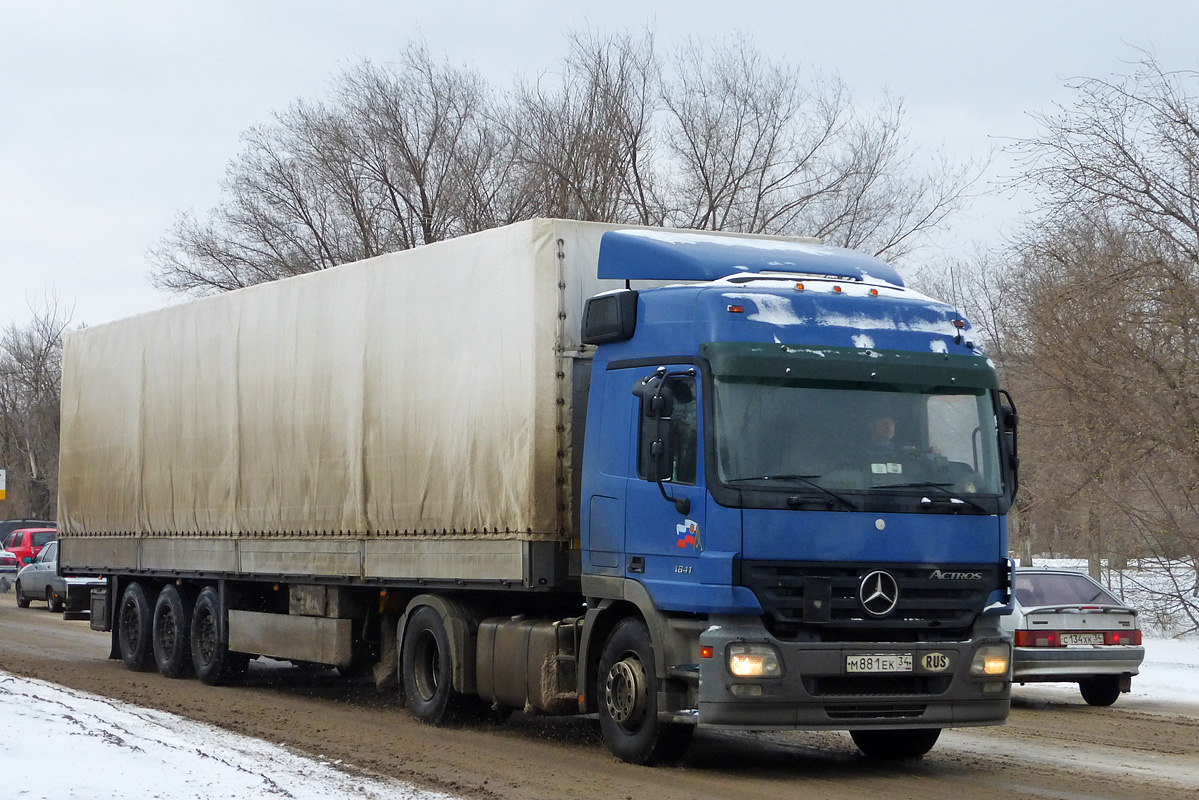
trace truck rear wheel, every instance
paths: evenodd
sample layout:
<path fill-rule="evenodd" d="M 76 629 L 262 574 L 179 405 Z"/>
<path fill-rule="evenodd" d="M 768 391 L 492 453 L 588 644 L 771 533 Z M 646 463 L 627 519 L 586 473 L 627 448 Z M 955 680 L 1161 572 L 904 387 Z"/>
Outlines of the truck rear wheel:
<path fill-rule="evenodd" d="M 249 655 L 230 652 L 227 645 L 227 635 L 223 609 L 219 594 L 214 587 L 206 587 L 200 593 L 195 603 L 189 628 L 190 650 L 192 665 L 201 682 L 212 686 L 226 685 L 234 681 L 244 673 L 248 665 Z"/>
<path fill-rule="evenodd" d="M 941 728 L 929 729 L 898 729 L 852 730 L 850 734 L 855 744 L 863 754 L 870 758 L 878 760 L 913 760 L 921 758 L 932 749 L 939 737 Z"/>
<path fill-rule="evenodd" d="M 601 730 L 606 743 L 613 754 L 627 762 L 643 765 L 674 762 L 682 757 L 694 731 L 694 725 L 662 722 L 658 718 L 657 695 L 658 689 L 652 643 L 648 630 L 640 619 L 628 618 L 619 623 L 608 638 L 599 664 L 597 692 Z"/>
<path fill-rule="evenodd" d="M 431 606 L 421 606 L 412 614 L 405 628 L 400 656 L 403 689 L 408 708 L 415 717 L 425 723 L 437 726 L 454 724 L 466 721 L 475 716 L 474 711 L 482 706 L 482 700 L 462 694 L 453 688 L 453 667 L 449 636 L 440 614 Z"/>
<path fill-rule="evenodd" d="M 169 678 L 188 678 L 193 670 L 191 658 L 189 633 L 193 603 L 190 593 L 173 585 L 167 585 L 160 592 L 154 608 L 152 641 L 154 658 L 159 672 Z"/>
<path fill-rule="evenodd" d="M 151 649 L 152 629 L 152 610 L 144 588 L 140 582 L 131 582 L 124 589 L 118 614 L 118 639 L 121 658 L 128 669 L 141 672 L 149 671 L 154 668 L 153 654 Z"/>

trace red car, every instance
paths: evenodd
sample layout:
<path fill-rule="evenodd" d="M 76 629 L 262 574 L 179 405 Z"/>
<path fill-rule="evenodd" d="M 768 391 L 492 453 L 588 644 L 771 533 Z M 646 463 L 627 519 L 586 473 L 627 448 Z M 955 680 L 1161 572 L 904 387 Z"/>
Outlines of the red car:
<path fill-rule="evenodd" d="M 13 554 L 17 559 L 20 565 L 31 563 L 46 544 L 56 540 L 57 532 L 55 528 L 36 527 L 19 529 L 12 531 L 4 542 L 3 548 Z"/>

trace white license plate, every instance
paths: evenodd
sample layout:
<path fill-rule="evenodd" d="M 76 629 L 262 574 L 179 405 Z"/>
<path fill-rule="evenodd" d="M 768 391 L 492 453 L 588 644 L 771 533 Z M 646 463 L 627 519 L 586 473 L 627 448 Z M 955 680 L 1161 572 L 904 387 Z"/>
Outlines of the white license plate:
<path fill-rule="evenodd" d="M 1059 640 L 1062 645 L 1104 645 L 1104 633 L 1060 633 Z"/>
<path fill-rule="evenodd" d="M 878 673 L 911 672 L 913 668 L 913 654 L 857 654 L 846 656 L 846 671 L 852 673 Z"/>

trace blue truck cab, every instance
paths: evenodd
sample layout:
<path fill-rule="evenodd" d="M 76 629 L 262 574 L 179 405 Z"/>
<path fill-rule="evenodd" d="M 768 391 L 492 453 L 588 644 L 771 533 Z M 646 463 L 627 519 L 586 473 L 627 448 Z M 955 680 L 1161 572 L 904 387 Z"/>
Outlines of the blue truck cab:
<path fill-rule="evenodd" d="M 581 585 L 593 647 L 604 645 L 593 674 L 581 681 L 588 710 L 597 710 L 611 749 L 625 759 L 649 764 L 678 752 L 694 727 L 847 729 L 867 755 L 916 758 L 931 748 L 943 727 L 1000 724 L 1009 712 L 1010 653 L 996 616 L 1008 608 L 1011 582 L 1006 518 L 1017 488 L 1016 412 L 965 320 L 953 307 L 912 291 L 884 261 L 855 251 L 795 241 L 647 230 L 605 232 L 599 251 L 599 278 L 667 282 L 656 288 L 615 290 L 587 301 L 582 339 L 596 346 L 589 385 L 579 509 Z"/>

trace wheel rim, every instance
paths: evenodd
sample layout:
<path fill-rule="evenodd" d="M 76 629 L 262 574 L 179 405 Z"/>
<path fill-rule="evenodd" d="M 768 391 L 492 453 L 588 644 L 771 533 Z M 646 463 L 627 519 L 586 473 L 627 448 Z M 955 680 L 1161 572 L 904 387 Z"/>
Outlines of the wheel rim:
<path fill-rule="evenodd" d="M 122 605 L 120 621 L 122 640 L 126 647 L 127 652 L 132 653 L 137 648 L 142 636 L 140 621 L 137 604 L 131 601 L 127 601 Z"/>
<path fill-rule="evenodd" d="M 645 715 L 648 704 L 648 684 L 642 664 L 635 655 L 630 655 L 613 665 L 606 676 L 605 685 L 605 704 L 612 719 L 625 730 L 632 731 L 638 728 Z"/>
<path fill-rule="evenodd" d="M 215 620 L 211 614 L 204 611 L 197 613 L 196 635 L 195 642 L 197 651 L 203 663 L 208 664 L 212 663 L 216 649 L 216 631 Z"/>
<path fill-rule="evenodd" d="M 155 640 L 160 643 L 160 649 L 165 656 L 173 653 L 176 644 L 177 628 L 174 613 L 167 608 L 159 618 L 155 627 Z"/>
<path fill-rule="evenodd" d="M 431 701 L 436 695 L 439 683 L 439 677 L 441 661 L 441 654 L 435 637 L 431 631 L 425 630 L 418 635 L 414 650 L 414 670 L 413 681 L 418 694 L 424 702 Z"/>

